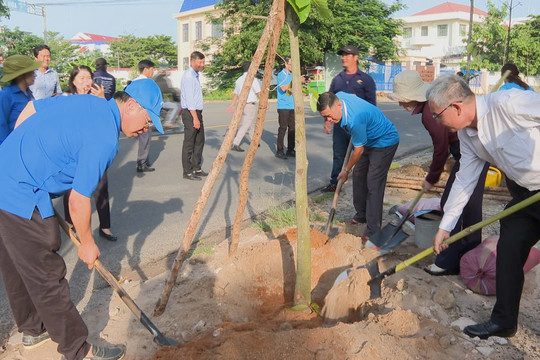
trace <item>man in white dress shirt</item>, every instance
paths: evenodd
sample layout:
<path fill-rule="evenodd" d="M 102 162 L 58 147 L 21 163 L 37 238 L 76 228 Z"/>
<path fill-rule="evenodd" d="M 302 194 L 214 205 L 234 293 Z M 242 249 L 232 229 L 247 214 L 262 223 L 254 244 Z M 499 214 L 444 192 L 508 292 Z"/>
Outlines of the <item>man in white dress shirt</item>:
<path fill-rule="evenodd" d="M 478 178 L 486 161 L 493 164 L 506 173 L 508 188 L 513 198 L 507 205 L 507 208 L 531 196 L 540 191 L 540 95 L 533 92 L 514 89 L 481 96 L 475 96 L 464 80 L 455 75 L 444 75 L 435 80 L 428 91 L 427 96 L 434 118 L 447 127 L 458 132 L 461 149 L 461 166 L 444 209 L 444 215 L 434 239 L 435 252 L 438 253 L 449 246 L 441 244 L 449 235 L 474 189 Z M 484 323 L 467 326 L 463 331 L 470 336 L 485 339 L 491 336 L 511 337 L 516 333 L 521 295 L 524 279 L 523 266 L 531 249 L 540 238 L 540 203 L 537 202 L 500 220 L 500 237 L 497 248 L 496 277 L 496 288 L 497 300 L 492 312 L 490 320 Z"/>
<path fill-rule="evenodd" d="M 255 121 L 257 114 L 257 105 L 258 95 L 261 90 L 259 80 L 255 78 L 250 89 L 246 104 L 243 113 L 240 126 L 237 131 L 237 133 L 233 141 L 232 150 L 240 152 L 245 151 L 239 146 L 246 133 L 249 129 L 249 137 L 252 142 L 255 126 Z M 231 104 L 227 110 L 230 114 L 232 112 L 242 89 L 251 63 L 249 60 L 242 63 L 243 74 L 235 82 L 234 96 Z"/>

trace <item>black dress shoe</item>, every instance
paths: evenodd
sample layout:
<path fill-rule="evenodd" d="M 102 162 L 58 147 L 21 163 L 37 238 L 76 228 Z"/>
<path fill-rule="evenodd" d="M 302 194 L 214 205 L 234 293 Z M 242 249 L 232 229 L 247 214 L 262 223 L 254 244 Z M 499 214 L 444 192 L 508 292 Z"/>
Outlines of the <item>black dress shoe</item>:
<path fill-rule="evenodd" d="M 244 152 L 244 148 L 243 150 L 239 145 L 233 145 L 231 149 L 238 152 Z"/>
<path fill-rule="evenodd" d="M 440 276 L 455 275 L 459 275 L 459 270 L 449 269 L 448 269 L 441 271 L 433 271 L 429 269 L 427 267 L 423 270 L 427 273 L 433 276 Z"/>
<path fill-rule="evenodd" d="M 509 328 L 504 328 L 496 324 L 490 320 L 486 322 L 474 325 L 470 325 L 465 327 L 463 331 L 466 334 L 471 337 L 478 337 L 481 339 L 486 339 L 491 336 L 506 337 L 510 337 L 514 336 L 517 330 L 517 327 Z"/>
<path fill-rule="evenodd" d="M 102 229 L 99 229 L 99 235 L 103 238 L 109 241 L 110 241 L 114 242 L 118 240 L 118 239 L 115 235 L 111 234 L 104 233 Z"/>
<path fill-rule="evenodd" d="M 276 152 L 275 157 L 282 159 L 287 159 L 287 156 L 282 152 Z"/>
<path fill-rule="evenodd" d="M 197 170 L 193 172 L 195 173 L 194 174 L 199 177 L 205 177 L 209 174 L 207 173 L 202 170 Z"/>
<path fill-rule="evenodd" d="M 155 168 L 153 168 L 147 165 L 148 164 L 143 164 L 141 165 L 137 165 L 137 172 L 150 172 L 155 171 Z"/>
<path fill-rule="evenodd" d="M 295 157 L 296 155 L 296 154 L 295 150 L 291 150 L 286 152 L 286 156 L 291 157 Z"/>
<path fill-rule="evenodd" d="M 184 173 L 183 178 L 186 179 L 196 181 L 200 181 L 202 180 L 201 177 L 198 176 L 193 172 L 185 174 Z"/>

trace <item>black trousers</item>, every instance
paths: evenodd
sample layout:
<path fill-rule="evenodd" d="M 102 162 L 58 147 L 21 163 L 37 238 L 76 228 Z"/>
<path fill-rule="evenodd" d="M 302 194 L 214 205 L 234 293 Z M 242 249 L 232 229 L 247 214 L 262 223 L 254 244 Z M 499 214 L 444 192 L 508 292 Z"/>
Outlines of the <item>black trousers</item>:
<path fill-rule="evenodd" d="M 99 219 L 100 223 L 100 229 L 111 229 L 110 209 L 108 187 L 107 173 L 105 172 L 102 177 L 96 189 L 93 194 L 95 201 Z M 69 210 L 69 198 L 71 190 L 67 192 L 63 195 L 64 216 L 65 220 L 72 225 L 72 221 Z"/>
<path fill-rule="evenodd" d="M 467 252 L 480 244 L 482 239 L 482 231 L 480 229 L 453 243 L 445 250 L 436 256 L 435 264 L 441 268 L 450 270 L 459 271 L 461 257 Z M 486 163 L 481 173 L 476 186 L 455 227 L 451 232 L 451 236 L 466 228 L 479 222 L 482 220 L 482 206 L 486 175 L 490 164 Z M 452 185 L 455 180 L 456 174 L 460 167 L 460 163 L 457 159 L 452 169 L 444 191 L 441 197 L 441 207 L 444 207 L 449 195 Z"/>
<path fill-rule="evenodd" d="M 330 184 L 337 185 L 338 181 L 337 178 L 342 169 L 351 136 L 338 123 L 334 124 L 332 137 L 333 141 L 333 161 Z"/>
<path fill-rule="evenodd" d="M 387 176 L 391 163 L 399 144 L 381 148 L 366 148 L 361 157 L 356 164 L 353 171 L 353 202 L 356 212 L 355 219 L 361 222 L 366 222 L 367 224 L 365 235 L 370 236 L 379 231 L 381 226 L 382 220 L 383 202 Z"/>
<path fill-rule="evenodd" d="M 193 118 L 189 110 L 185 109 L 182 112 L 182 119 L 184 126 L 184 139 L 182 151 L 182 159 L 183 173 L 186 174 L 196 171 L 201 170 L 201 162 L 205 139 L 203 118 L 201 109 L 196 111 L 201 125 L 198 130 L 193 127 Z"/>
<path fill-rule="evenodd" d="M 496 294 L 497 300 L 491 315 L 491 321 L 505 328 L 511 328 L 517 326 L 518 321 L 519 307 L 524 280 L 523 268 L 531 249 L 540 239 L 540 202 L 535 203 L 500 220 L 500 236 L 497 247 L 496 278 Z M 507 186 L 513 198 L 507 205 L 506 208 L 510 207 L 527 198 L 539 192 L 540 190 L 530 191 L 518 185 L 513 181 L 507 178 Z"/>
<path fill-rule="evenodd" d="M 88 330 L 79 313 L 70 298 L 68 283 L 65 278 L 66 268 L 63 258 L 57 253 L 61 243 L 58 223 L 55 217 L 42 219 L 36 208 L 30 221 L 0 209 L 0 269 L 13 315 L 19 331 L 29 335 L 36 336 L 48 330 L 52 340 L 58 344 L 57 350 L 69 360 L 81 360 L 88 353 L 90 346 L 86 341 L 88 334 Z"/>
<path fill-rule="evenodd" d="M 277 149 L 276 149 L 278 153 L 284 151 L 284 140 L 285 134 L 287 131 L 287 151 L 291 152 L 295 150 L 295 117 L 294 110 L 284 109 L 278 109 L 278 124 L 279 122 L 277 141 Z"/>

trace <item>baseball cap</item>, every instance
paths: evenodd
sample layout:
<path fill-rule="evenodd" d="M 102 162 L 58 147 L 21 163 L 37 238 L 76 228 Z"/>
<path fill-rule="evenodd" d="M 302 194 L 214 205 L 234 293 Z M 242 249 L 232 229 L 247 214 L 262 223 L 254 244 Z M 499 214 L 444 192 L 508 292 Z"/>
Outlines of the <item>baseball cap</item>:
<path fill-rule="evenodd" d="M 161 92 L 154 80 L 150 79 L 138 79 L 140 80 L 133 81 L 126 87 L 124 91 L 140 104 L 144 108 L 147 110 L 150 117 L 155 128 L 162 134 L 164 133 L 160 118 L 160 113 L 163 106 L 163 100 Z"/>
<path fill-rule="evenodd" d="M 357 47 L 353 45 L 347 45 L 345 46 L 336 53 L 339 55 L 343 55 L 341 54 L 347 53 L 345 54 L 359 55 L 359 51 Z"/>
<path fill-rule="evenodd" d="M 107 61 L 105 60 L 107 59 L 101 58 L 97 58 L 95 62 L 95 65 L 98 66 L 108 65 Z"/>

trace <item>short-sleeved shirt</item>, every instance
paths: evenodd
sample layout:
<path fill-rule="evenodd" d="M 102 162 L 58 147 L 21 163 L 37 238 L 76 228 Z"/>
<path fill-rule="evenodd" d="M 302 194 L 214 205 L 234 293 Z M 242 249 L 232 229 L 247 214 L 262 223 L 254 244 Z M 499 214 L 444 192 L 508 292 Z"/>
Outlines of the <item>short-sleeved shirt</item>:
<path fill-rule="evenodd" d="M 380 148 L 390 146 L 399 143 L 399 136 L 397 130 L 392 122 L 384 116 L 384 115 L 377 107 L 354 95 L 343 92 L 339 92 L 335 95 L 341 100 L 342 106 L 342 118 L 340 124 L 343 129 L 351 134 L 352 143 L 355 147 L 364 146 L 367 148 Z"/>
<path fill-rule="evenodd" d="M 358 69 L 357 72 L 353 74 L 348 74 L 344 71 L 340 72 L 332 81 L 329 91 L 335 94 L 341 91 L 352 94 L 376 106 L 376 86 L 372 77 L 366 73 Z"/>
<path fill-rule="evenodd" d="M 255 103 L 257 100 L 257 95 L 261 90 L 260 83 L 258 79 L 254 78 L 252 85 L 250 89 L 249 94 L 247 99 L 247 103 Z M 234 92 L 236 95 L 240 95 L 240 93 L 244 84 L 245 80 L 247 76 L 247 72 L 244 72 L 243 75 L 238 78 L 235 83 L 235 87 Z"/>
<path fill-rule="evenodd" d="M 0 172 L 0 209 L 30 220 L 36 206 L 43 219 L 54 215 L 51 197 L 57 197 L 72 189 L 85 196 L 90 197 L 94 191 L 103 174 L 112 162 L 118 150 L 118 137 L 120 129 L 120 112 L 115 100 L 107 101 L 92 95 L 79 95 L 75 96 L 60 96 L 34 101 L 35 113 L 18 126 L 0 147 L 0 163 L 3 168 L 10 170 Z"/>
<path fill-rule="evenodd" d="M 277 109 L 284 109 L 289 110 L 294 109 L 294 104 L 293 95 L 287 95 L 287 93 L 281 89 L 281 86 L 289 85 L 292 81 L 292 73 L 289 73 L 284 67 L 277 77 Z"/>
<path fill-rule="evenodd" d="M 109 74 L 106 70 L 96 70 L 93 75 L 94 82 L 98 84 L 103 85 L 104 91 L 105 99 L 108 100 L 112 98 L 116 90 L 116 81 L 113 75 Z"/>
<path fill-rule="evenodd" d="M 0 91 L 0 144 L 4 141 L 9 134 L 13 131 L 16 121 L 18 117 L 24 108 L 30 101 L 35 100 L 30 89 L 27 89 L 26 95 L 17 85 L 13 84 L 6 87 Z"/>
<path fill-rule="evenodd" d="M 195 71 L 192 67 L 189 67 L 184 73 L 182 77 L 181 84 L 181 105 L 183 109 L 192 110 L 203 110 L 203 99 L 202 90 L 199 79 L 199 73 Z"/>
<path fill-rule="evenodd" d="M 36 75 L 35 79 L 34 84 L 30 86 L 35 99 L 38 100 L 47 98 L 62 92 L 60 85 L 59 78 L 57 72 L 50 68 L 48 68 L 44 73 L 39 69 L 34 70 L 35 75 Z"/>

